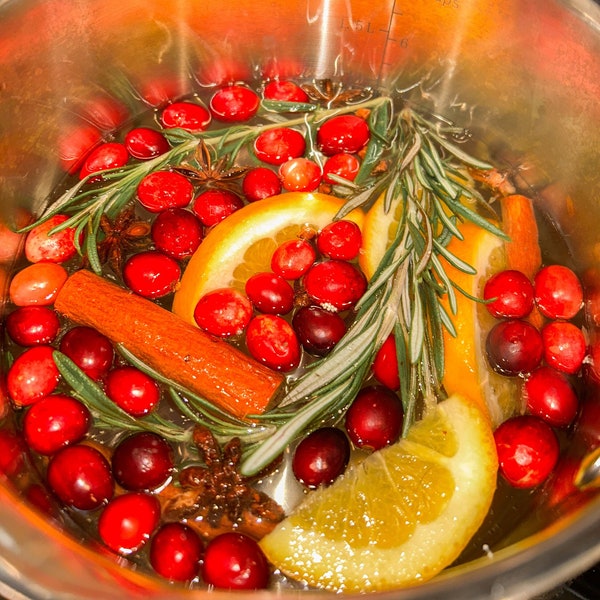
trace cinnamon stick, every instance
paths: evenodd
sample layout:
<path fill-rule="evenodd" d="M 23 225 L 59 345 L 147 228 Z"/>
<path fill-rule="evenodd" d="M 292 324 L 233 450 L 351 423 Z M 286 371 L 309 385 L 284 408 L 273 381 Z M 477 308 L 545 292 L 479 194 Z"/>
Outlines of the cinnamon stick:
<path fill-rule="evenodd" d="M 221 339 L 215 338 L 181 319 L 173 313 L 102 278 L 87 270 L 80 270 L 70 276 L 56 298 L 55 308 L 66 317 L 77 323 L 95 328 L 114 342 L 122 344 L 137 357 L 158 372 L 238 417 L 263 413 L 284 379 L 281 375 L 270 370 Z"/>

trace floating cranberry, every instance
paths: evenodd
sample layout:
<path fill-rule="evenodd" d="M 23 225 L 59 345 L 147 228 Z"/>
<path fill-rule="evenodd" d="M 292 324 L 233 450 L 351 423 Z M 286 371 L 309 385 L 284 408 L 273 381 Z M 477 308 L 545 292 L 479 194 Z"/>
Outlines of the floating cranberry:
<path fill-rule="evenodd" d="M 283 188 L 288 191 L 297 191 L 308 192 L 316 190 L 321 182 L 322 174 L 320 166 L 310 159 L 299 157 L 287 161 L 280 166 L 279 173 Z"/>
<path fill-rule="evenodd" d="M 199 572 L 203 551 L 203 544 L 197 533 L 190 526 L 177 522 L 164 524 L 155 534 L 151 540 L 149 558 L 153 569 L 164 578 L 174 581 L 190 581 L 196 578 Z"/>
<path fill-rule="evenodd" d="M 554 427 L 564 427 L 570 425 L 577 413 L 578 407 L 578 398 L 566 375 L 548 366 L 541 366 L 530 374 L 527 378 L 523 389 L 528 412 L 539 417 Z"/>
<path fill-rule="evenodd" d="M 67 270 L 59 264 L 43 262 L 39 262 L 28 266 L 16 273 L 10 282 L 9 293 L 12 303 L 18 306 L 47 306 L 53 304 L 68 276 Z"/>
<path fill-rule="evenodd" d="M 173 452 L 168 442 L 158 435 L 151 432 L 139 432 L 131 435 L 120 442 L 115 449 L 112 458 L 112 468 L 115 479 L 125 489 L 135 491 L 152 490 L 164 484 L 170 476 L 173 468 Z"/>
<path fill-rule="evenodd" d="M 305 91 L 297 84 L 291 81 L 272 80 L 265 85 L 263 94 L 265 99 L 277 101 L 297 103 L 308 103 L 310 100 Z"/>
<path fill-rule="evenodd" d="M 25 465 L 26 448 L 20 435 L 15 432 L 3 427 L 0 431 L 0 474 L 9 477 L 13 477 L 21 473 Z"/>
<path fill-rule="evenodd" d="M 66 447 L 58 451 L 49 461 L 47 475 L 48 484 L 59 499 L 66 505 L 82 510 L 94 510 L 112 498 L 114 491 L 114 482 L 111 475 L 110 466 L 100 451 L 90 446 L 79 444 Z"/>
<path fill-rule="evenodd" d="M 18 406 L 27 406 L 54 392 L 59 382 L 60 374 L 54 362 L 53 357 L 54 348 L 46 345 L 38 345 L 30 348 L 17 357 L 8 370 L 6 383 L 8 393 L 13 403 Z"/>
<path fill-rule="evenodd" d="M 514 270 L 505 270 L 494 274 L 484 285 L 483 298 L 487 301 L 485 305 L 490 314 L 496 318 L 523 318 L 530 314 L 534 305 L 534 295 L 533 284 L 522 272 Z"/>
<path fill-rule="evenodd" d="M 199 327 L 210 334 L 221 337 L 228 337 L 241 334 L 247 326 L 252 316 L 253 310 L 252 305 L 248 298 L 238 291 L 232 288 L 223 288 L 209 292 L 200 298 L 194 310 L 194 320 Z"/>
<path fill-rule="evenodd" d="M 61 263 L 65 262 L 74 257 L 77 253 L 74 241 L 75 229 L 68 227 L 49 236 L 50 231 L 68 220 L 68 215 L 59 214 L 54 216 L 32 229 L 27 235 L 25 245 L 25 254 L 27 259 L 33 263 L 42 262 Z"/>
<path fill-rule="evenodd" d="M 339 115 L 331 118 L 324 122 L 320 127 L 317 133 L 317 145 L 323 154 L 329 156 L 342 152 L 351 153 L 355 153 L 362 149 L 369 140 L 370 136 L 369 126 L 365 120 L 355 115 Z"/>
<path fill-rule="evenodd" d="M 570 374 L 574 374 L 578 372 L 582 365 L 586 354 L 586 343 L 582 330 L 570 322 L 557 321 L 547 324 L 542 330 L 542 336 L 544 347 L 544 358 L 547 363 L 558 370 Z"/>
<path fill-rule="evenodd" d="M 161 155 L 168 151 L 170 147 L 168 142 L 164 135 L 157 130 L 146 127 L 139 127 L 131 130 L 126 134 L 124 143 L 130 155 L 139 160 L 148 160 Z"/>
<path fill-rule="evenodd" d="M 515 319 L 503 321 L 495 325 L 488 334 L 486 344 L 487 357 L 492 368 L 502 375 L 513 376 L 529 373 L 539 365 L 543 354 L 543 343 L 541 334 L 534 326 L 525 321 Z"/>
<path fill-rule="evenodd" d="M 228 190 L 209 189 L 199 194 L 195 199 L 192 208 L 195 214 L 205 227 L 210 227 L 220 222 L 244 206 L 242 199 L 236 194 Z"/>
<path fill-rule="evenodd" d="M 175 102 L 167 106 L 163 111 L 160 118 L 162 124 L 166 129 L 173 128 L 180 128 L 195 133 L 203 132 L 208 126 L 211 120 L 211 116 L 208 110 L 199 104 L 183 101 L 185 102 Z"/>
<path fill-rule="evenodd" d="M 204 557 L 202 571 L 202 578 L 206 583 L 220 589 L 248 590 L 262 589 L 267 587 L 269 581 L 270 573 L 267 560 L 258 543 L 253 539 L 243 534 L 235 532 L 228 532 L 219 535 L 210 541 L 206 547 Z"/>
<path fill-rule="evenodd" d="M 269 129 L 257 135 L 254 144 L 254 151 L 257 158 L 265 163 L 273 165 L 280 165 L 291 159 L 301 157 L 304 153 L 306 148 L 306 144 L 303 134 L 294 129 L 285 127 Z"/>
<path fill-rule="evenodd" d="M 334 184 L 339 183 L 330 175 L 336 175 L 348 181 L 354 181 L 360 169 L 360 160 L 353 154 L 341 152 L 329 157 L 325 163 L 323 169 L 323 181 L 330 184 Z"/>
<path fill-rule="evenodd" d="M 534 278 L 534 293 L 535 301 L 541 313 L 551 319 L 571 319 L 578 313 L 583 304 L 583 292 L 581 282 L 575 273 L 567 267 L 560 265 L 550 265 L 541 269 Z"/>
<path fill-rule="evenodd" d="M 115 552 L 126 555 L 139 550 L 148 540 L 158 525 L 160 517 L 160 504 L 156 497 L 146 493 L 138 492 L 130 492 L 119 496 L 111 500 L 102 511 L 98 523 L 98 532 L 105 545 Z"/>
<path fill-rule="evenodd" d="M 31 449 L 43 455 L 52 455 L 62 448 L 80 441 L 85 437 L 91 422 L 91 416 L 88 409 L 79 401 L 69 396 L 61 394 L 57 394 L 44 397 L 31 406 L 25 415 L 23 422 L 23 432 L 25 440 Z"/>
<path fill-rule="evenodd" d="M 396 342 L 393 334 L 390 334 L 386 339 L 376 354 L 372 367 L 374 376 L 377 381 L 393 391 L 399 390 L 400 384 L 398 364 Z"/>
<path fill-rule="evenodd" d="M 210 101 L 210 109 L 214 117 L 220 121 L 229 122 L 235 122 L 246 121 L 252 118 L 258 110 L 260 103 L 260 99 L 254 91 L 243 85 L 234 84 L 223 88 L 214 93 Z"/>
<path fill-rule="evenodd" d="M 163 297 L 173 292 L 181 275 L 181 269 L 177 261 L 173 258 L 155 250 L 150 250 L 133 255 L 126 262 L 123 268 L 123 278 L 126 285 L 133 291 L 142 297 L 155 299 Z"/>
<path fill-rule="evenodd" d="M 250 202 L 254 202 L 260 200 L 279 194 L 282 188 L 279 178 L 275 172 L 268 168 L 264 167 L 258 167 L 248 171 L 244 177 L 242 184 L 242 190 L 246 199 Z"/>
<path fill-rule="evenodd" d="M 107 142 L 93 149 L 84 161 L 79 174 L 80 179 L 83 179 L 89 175 L 110 169 L 122 167 L 128 162 L 129 154 L 126 148 L 123 144 L 116 142 Z"/>
<path fill-rule="evenodd" d="M 294 315 L 292 321 L 292 325 L 303 348 L 310 353 L 319 356 L 323 356 L 327 355 L 346 333 L 347 328 L 343 319 L 337 314 L 326 310 L 317 306 L 307 306 L 299 309 Z"/>
<path fill-rule="evenodd" d="M 352 260 L 358 256 L 362 243 L 362 234 L 358 225 L 352 221 L 346 220 L 339 220 L 328 224 L 320 231 L 317 240 L 317 249 L 326 257 L 343 260 Z"/>
<path fill-rule="evenodd" d="M 251 355 L 257 360 L 271 369 L 285 372 L 293 370 L 299 365 L 301 356 L 300 345 L 293 329 L 289 323 L 277 315 L 263 314 L 252 318 L 248 325 L 246 332 L 246 344 Z"/>
<path fill-rule="evenodd" d="M 345 261 L 332 259 L 313 265 L 304 277 L 304 285 L 307 293 L 314 302 L 329 310 L 336 311 L 348 309 L 354 306 L 364 293 L 367 285 L 366 279 L 361 271 L 352 264 Z"/>
<path fill-rule="evenodd" d="M 529 415 L 512 417 L 500 425 L 496 430 L 494 434 L 498 456 L 500 472 L 512 487 L 526 489 L 535 487 L 545 481 L 557 464 L 559 453 L 559 445 L 558 440 L 551 426 L 537 417 Z"/>
<path fill-rule="evenodd" d="M 332 427 L 323 427 L 312 432 L 299 443 L 294 453 L 292 461 L 292 469 L 295 476 L 302 484 L 311 489 L 331 484 L 340 475 L 345 471 L 350 457 L 350 446 L 347 436 L 339 429 Z"/>
<path fill-rule="evenodd" d="M 286 279 L 293 280 L 298 279 L 304 275 L 312 266 L 316 259 L 316 252 L 312 244 L 305 240 L 301 239 L 294 239 L 282 243 L 275 251 L 271 260 L 271 267 L 272 271 Z"/>
<path fill-rule="evenodd" d="M 83 371 L 92 379 L 99 380 L 107 374 L 112 365 L 114 358 L 114 349 L 110 340 L 103 334 L 91 327 L 85 326 L 75 326 L 64 334 L 60 343 L 60 351 L 68 357 Z"/>
<path fill-rule="evenodd" d="M 183 208 L 172 208 L 161 212 L 156 217 L 151 228 L 151 236 L 156 248 L 168 256 L 180 260 L 191 256 L 201 243 L 203 235 L 203 226 L 194 214 Z"/>
<path fill-rule="evenodd" d="M 54 341 L 60 328 L 60 322 L 57 313 L 53 310 L 47 307 L 41 306 L 24 306 L 16 309 L 5 318 L 6 330 L 11 339 L 16 343 L 22 346 L 31 346 L 43 344 L 49 344 Z"/>
<path fill-rule="evenodd" d="M 108 397 L 127 413 L 136 417 L 141 417 L 153 411 L 159 403 L 160 397 L 160 389 L 155 380 L 145 373 L 132 366 L 126 365 L 111 370 L 106 377 L 105 386 L 105 391 Z"/>
<path fill-rule="evenodd" d="M 345 425 L 349 438 L 356 447 L 378 450 L 397 441 L 402 431 L 403 419 L 403 408 L 402 403 L 397 395 L 389 389 L 383 386 L 369 386 L 362 389 L 352 403 L 346 413 Z"/>
<path fill-rule="evenodd" d="M 97 127 L 87 124 L 81 125 L 73 125 L 65 128 L 58 141 L 58 154 L 61 166 L 63 170 L 73 175 L 79 168 L 90 151 L 99 144 L 102 138 L 102 134 Z"/>
<path fill-rule="evenodd" d="M 285 279 L 278 275 L 270 272 L 261 272 L 255 274 L 248 279 L 245 286 L 245 290 L 248 297 L 259 312 L 274 314 L 287 314 L 292 310 L 294 302 L 294 291 L 292 287 Z"/>
<path fill-rule="evenodd" d="M 193 186 L 189 180 L 179 173 L 171 171 L 154 171 L 143 178 L 137 188 L 137 198 L 141 205 L 147 210 L 153 213 L 157 213 L 170 208 L 184 208 L 192 201 L 194 190 Z"/>

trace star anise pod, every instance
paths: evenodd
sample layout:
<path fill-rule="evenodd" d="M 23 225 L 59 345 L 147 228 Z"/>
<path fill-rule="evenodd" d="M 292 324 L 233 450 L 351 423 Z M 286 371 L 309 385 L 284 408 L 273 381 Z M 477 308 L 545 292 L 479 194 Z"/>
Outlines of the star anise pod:
<path fill-rule="evenodd" d="M 194 161 L 197 166 L 187 163 L 183 163 L 173 169 L 191 180 L 207 187 L 234 188 L 237 181 L 243 177 L 249 168 L 235 165 L 229 167 L 230 161 L 230 155 L 228 154 L 222 156 L 216 160 L 214 160 L 210 147 L 201 139 L 194 154 Z"/>
<path fill-rule="evenodd" d="M 323 103 L 329 108 L 337 106 L 349 105 L 355 103 L 361 102 L 370 98 L 373 94 L 372 88 L 358 88 L 344 89 L 342 82 L 334 82 L 330 79 L 317 80 L 310 84 L 303 84 L 302 88 L 313 102 Z"/>

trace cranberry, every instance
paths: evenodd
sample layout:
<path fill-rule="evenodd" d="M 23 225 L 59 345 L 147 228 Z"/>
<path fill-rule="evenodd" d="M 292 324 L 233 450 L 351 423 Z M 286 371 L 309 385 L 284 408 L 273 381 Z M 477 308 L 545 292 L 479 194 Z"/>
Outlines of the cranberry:
<path fill-rule="evenodd" d="M 0 431 L 0 474 L 9 477 L 14 477 L 20 473 L 25 466 L 26 448 L 21 437 L 16 433 L 8 429 L 2 428 Z"/>
<path fill-rule="evenodd" d="M 53 357 L 54 348 L 46 345 L 38 345 L 30 348 L 17 357 L 8 370 L 6 383 L 8 393 L 14 404 L 18 406 L 27 406 L 54 392 L 59 382 L 60 374 L 54 362 Z"/>
<path fill-rule="evenodd" d="M 514 270 L 504 270 L 492 276 L 485 284 L 483 294 L 484 300 L 488 301 L 485 306 L 492 316 L 496 318 L 523 318 L 530 314 L 534 305 L 534 294 L 532 282 L 521 272 Z"/>
<path fill-rule="evenodd" d="M 193 186 L 189 180 L 179 173 L 170 171 L 154 171 L 143 178 L 137 188 L 137 198 L 141 205 L 147 210 L 153 213 L 157 213 L 170 208 L 184 208 L 191 202 L 194 192 Z"/>
<path fill-rule="evenodd" d="M 298 279 L 304 275 L 310 268 L 316 260 L 316 252 L 313 246 L 308 241 L 301 239 L 294 239 L 282 243 L 275 251 L 271 260 L 271 269 L 277 274 L 287 279 L 293 280 Z"/>
<path fill-rule="evenodd" d="M 270 169 L 265 167 L 258 167 L 248 171 L 244 177 L 242 184 L 242 190 L 246 199 L 250 202 L 253 202 L 277 195 L 282 191 L 281 183 L 276 173 Z"/>
<path fill-rule="evenodd" d="M 372 367 L 374 376 L 377 381 L 394 391 L 399 390 L 400 384 L 396 343 L 394 335 L 390 334 L 383 343 L 376 355 Z"/>
<path fill-rule="evenodd" d="M 81 510 L 94 510 L 112 498 L 114 491 L 114 482 L 111 475 L 110 466 L 100 451 L 90 446 L 78 444 L 66 447 L 58 451 L 49 461 L 47 475 L 48 484 L 59 499 L 65 504 Z"/>
<path fill-rule="evenodd" d="M 12 303 L 18 306 L 29 306 L 33 305 L 46 306 L 53 304 L 57 296 L 68 277 L 68 273 L 60 264 L 40 262 L 28 266 L 16 273 L 10 282 L 9 293 Z"/>
<path fill-rule="evenodd" d="M 42 262 L 63 263 L 74 257 L 77 253 L 74 241 L 75 229 L 70 227 L 66 228 L 49 236 L 50 231 L 68 220 L 68 215 L 59 214 L 54 216 L 32 229 L 27 235 L 25 245 L 25 254 L 27 259 L 33 263 Z"/>
<path fill-rule="evenodd" d="M 16 309 L 5 318 L 6 330 L 11 339 L 16 343 L 22 346 L 32 346 L 42 344 L 49 344 L 53 342 L 57 335 L 60 328 L 60 322 L 57 313 L 53 310 L 47 307 L 41 306 L 24 306 Z"/>
<path fill-rule="evenodd" d="M 135 158 L 141 160 L 148 160 L 163 154 L 168 151 L 170 147 L 168 142 L 164 135 L 157 130 L 145 127 L 139 127 L 131 130 L 126 134 L 124 143 L 130 155 Z"/>
<path fill-rule="evenodd" d="M 102 144 L 91 151 L 91 152 L 84 161 L 79 174 L 80 180 L 92 174 L 107 170 L 122 167 L 128 162 L 129 154 L 126 148 L 123 144 L 116 142 L 111 142 Z"/>
<path fill-rule="evenodd" d="M 160 389 L 157 383 L 148 375 L 132 366 L 126 365 L 111 370 L 106 377 L 105 390 L 108 397 L 123 410 L 132 416 L 141 417 L 153 411 L 159 403 L 160 397 Z"/>
<path fill-rule="evenodd" d="M 548 366 L 541 366 L 530 374 L 526 380 L 523 389 L 528 411 L 532 414 L 539 417 L 554 427 L 564 427 L 569 425 L 576 416 L 578 408 L 578 398 L 567 377 L 562 373 Z"/>
<path fill-rule="evenodd" d="M 119 496 L 111 500 L 101 513 L 98 523 L 98 532 L 104 544 L 116 553 L 127 554 L 138 551 L 150 537 L 158 525 L 160 517 L 160 504 L 156 497 L 146 493 L 138 492 L 130 492 Z"/>
<path fill-rule="evenodd" d="M 154 299 L 163 297 L 173 292 L 181 275 L 181 268 L 175 259 L 155 250 L 151 250 L 135 254 L 127 260 L 123 268 L 123 278 L 126 285 L 133 291 L 141 296 Z"/>
<path fill-rule="evenodd" d="M 544 359 L 548 364 L 561 371 L 571 374 L 577 373 L 581 367 L 586 354 L 586 343 L 582 330 L 570 322 L 557 321 L 547 324 L 542 330 L 542 336 L 544 347 Z"/>
<path fill-rule="evenodd" d="M 179 97 L 186 95 L 189 91 L 187 81 L 179 78 L 172 77 L 171 74 L 167 75 L 162 75 L 158 77 L 154 74 L 151 78 L 141 83 L 139 92 L 142 101 L 151 107 L 156 108 L 164 105 Z"/>
<path fill-rule="evenodd" d="M 205 227 L 210 227 L 220 222 L 244 206 L 242 199 L 235 193 L 227 190 L 213 189 L 209 189 L 199 194 L 195 199 L 192 208 L 196 215 Z"/>
<path fill-rule="evenodd" d="M 61 168 L 70 174 L 74 174 L 79 168 L 88 154 L 102 140 L 102 135 L 98 128 L 88 124 L 82 125 L 73 125 L 64 129 L 58 141 L 58 155 L 60 160 Z"/>
<path fill-rule="evenodd" d="M 578 313 L 583 304 L 583 292 L 581 282 L 575 273 L 567 267 L 560 265 L 550 265 L 541 269 L 534 278 L 534 287 L 535 301 L 541 313 L 552 319 L 570 319 Z"/>
<path fill-rule="evenodd" d="M 320 166 L 310 159 L 299 157 L 287 161 L 280 166 L 279 171 L 279 175 L 281 179 L 283 188 L 288 191 L 297 191 L 308 192 L 316 190 L 321 182 L 322 174 Z"/>
<path fill-rule="evenodd" d="M 253 117 L 258 110 L 260 103 L 260 98 L 249 88 L 243 85 L 234 84 L 223 88 L 214 93 L 210 101 L 210 109 L 214 117 L 219 120 L 226 122 L 235 122 L 246 121 Z"/>
<path fill-rule="evenodd" d="M 208 110 L 199 104 L 183 101 L 185 102 L 176 102 L 169 105 L 164 109 L 161 115 L 161 123 L 166 128 L 180 128 L 195 133 L 204 131 L 208 126 L 211 120 L 211 116 Z"/>
<path fill-rule="evenodd" d="M 248 325 L 246 332 L 246 344 L 251 355 L 261 363 L 274 370 L 288 372 L 299 366 L 301 353 L 299 343 L 295 333 L 290 324 L 281 317 L 275 315 L 263 314 L 252 318 Z"/>
<path fill-rule="evenodd" d="M 91 422 L 91 416 L 86 406 L 74 398 L 61 394 L 57 394 L 44 397 L 31 406 L 25 415 L 23 422 L 23 431 L 25 440 L 31 449 L 43 455 L 52 455 L 62 448 L 80 441 L 85 437 Z"/>
<path fill-rule="evenodd" d="M 87 101 L 84 106 L 82 112 L 85 118 L 101 130 L 106 131 L 111 131 L 121 126 L 128 117 L 128 110 L 125 105 L 111 97 L 105 96 L 98 96 Z"/>
<path fill-rule="evenodd" d="M 151 490 L 157 488 L 165 483 L 170 476 L 173 468 L 173 453 L 170 445 L 161 437 L 154 433 L 145 431 L 132 434 L 120 442 L 115 449 L 112 458 L 112 468 L 115 479 L 125 489 L 134 491 Z"/>
<path fill-rule="evenodd" d="M 299 309 L 294 315 L 292 321 L 292 325 L 304 349 L 310 353 L 319 356 L 324 356 L 329 353 L 345 334 L 347 329 L 344 320 L 337 314 L 326 310 L 317 306 L 307 306 Z"/>
<path fill-rule="evenodd" d="M 362 236 L 361 231 L 358 225 L 352 221 L 346 220 L 339 220 L 328 224 L 321 230 L 317 238 L 317 249 L 325 256 L 331 258 L 345 260 L 350 260 L 358 256 L 362 243 Z"/>
<path fill-rule="evenodd" d="M 494 434 L 498 456 L 500 473 L 515 488 L 532 488 L 542 483 L 550 474 L 556 466 L 559 455 L 559 444 L 553 429 L 545 421 L 530 415 L 512 417 L 500 425 L 496 430 Z"/>
<path fill-rule="evenodd" d="M 68 357 L 83 371 L 92 379 L 99 380 L 107 374 L 112 365 L 114 357 L 114 349 L 112 343 L 106 336 L 95 329 L 87 326 L 76 326 L 65 333 L 60 343 L 60 351 Z"/>
<path fill-rule="evenodd" d="M 251 302 L 240 292 L 232 288 L 223 288 L 209 292 L 200 298 L 194 310 L 194 320 L 199 327 L 210 334 L 221 337 L 228 337 L 241 334 L 247 326 L 252 316 L 253 311 Z"/>
<path fill-rule="evenodd" d="M 334 427 L 323 427 L 312 432 L 299 443 L 294 453 L 292 461 L 292 469 L 295 476 L 306 487 L 314 489 L 320 486 L 326 486 L 330 484 L 345 471 L 350 457 L 350 444 L 344 432 Z"/>
<path fill-rule="evenodd" d="M 362 149 L 370 139 L 370 131 L 367 122 L 363 119 L 355 115 L 339 115 L 331 118 L 324 122 L 320 127 L 317 133 L 317 145 L 323 154 L 329 156 L 342 152 L 351 153 L 355 153 Z"/>
<path fill-rule="evenodd" d="M 202 572 L 203 581 L 217 588 L 243 590 L 263 589 L 268 585 L 270 574 L 267 560 L 258 543 L 253 539 L 243 534 L 235 532 L 228 532 L 219 535 L 209 542 L 205 551 Z"/>
<path fill-rule="evenodd" d="M 487 357 L 492 368 L 500 374 L 508 376 L 514 376 L 531 372 L 538 366 L 542 358 L 543 352 L 542 336 L 534 326 L 525 321 L 519 320 L 506 320 L 495 325 L 488 334 L 486 344 Z"/>
<path fill-rule="evenodd" d="M 298 85 L 291 81 L 286 81 L 274 80 L 269 82 L 265 85 L 263 94 L 265 99 L 277 101 L 299 103 L 308 103 L 310 99 L 304 90 Z"/>
<path fill-rule="evenodd" d="M 151 540 L 149 558 L 153 569 L 161 576 L 174 581 L 190 581 L 197 577 L 203 553 L 203 544 L 197 533 L 190 527 L 182 523 L 174 522 L 163 525 L 155 534 Z"/>
<path fill-rule="evenodd" d="M 402 431 L 403 419 L 403 408 L 402 403 L 396 394 L 384 386 L 368 386 L 361 390 L 348 409 L 345 419 L 345 425 L 349 438 L 356 447 L 378 450 L 397 441 Z"/>
<path fill-rule="evenodd" d="M 245 286 L 245 290 L 248 297 L 259 312 L 274 314 L 286 314 L 292 310 L 294 302 L 294 291 L 291 285 L 282 277 L 273 273 L 267 272 L 263 272 L 255 274 L 248 279 Z"/>
<path fill-rule="evenodd" d="M 306 143 L 304 137 L 299 131 L 285 127 L 268 129 L 257 136 L 254 143 L 254 151 L 257 158 L 263 162 L 273 165 L 280 165 L 291 159 L 300 157 L 304 154 L 306 147 Z"/>
<path fill-rule="evenodd" d="M 194 214 L 183 208 L 170 208 L 158 214 L 151 227 L 151 236 L 156 248 L 171 258 L 180 260 L 191 256 L 201 243 L 203 235 L 202 225 Z"/>
<path fill-rule="evenodd" d="M 334 311 L 343 310 L 353 307 L 365 292 L 367 284 L 366 279 L 361 271 L 351 263 L 333 259 L 313 265 L 304 277 L 304 284 L 306 291 L 312 300 L 324 308 Z"/>
<path fill-rule="evenodd" d="M 325 163 L 323 169 L 323 181 L 330 184 L 335 184 L 338 182 L 330 175 L 336 175 L 348 181 L 354 181 L 360 169 L 360 161 L 354 154 L 344 153 L 342 152 L 329 157 Z"/>
<path fill-rule="evenodd" d="M 600 400 L 597 395 L 597 390 L 592 396 L 587 398 L 581 403 L 581 407 L 575 425 L 576 438 L 582 442 L 586 451 L 592 451 L 600 446 Z"/>
<path fill-rule="evenodd" d="M 26 490 L 24 496 L 26 501 L 36 509 L 45 515 L 54 516 L 56 512 L 55 506 L 51 496 L 44 485 L 38 484 L 31 484 Z"/>

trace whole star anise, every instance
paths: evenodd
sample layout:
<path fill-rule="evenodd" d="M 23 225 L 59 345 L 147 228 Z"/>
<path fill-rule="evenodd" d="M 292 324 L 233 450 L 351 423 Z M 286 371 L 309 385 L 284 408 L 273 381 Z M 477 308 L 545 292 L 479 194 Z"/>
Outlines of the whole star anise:
<path fill-rule="evenodd" d="M 344 85 L 340 82 L 335 82 L 330 79 L 321 79 L 309 84 L 302 85 L 302 88 L 313 102 L 317 102 L 325 104 L 328 108 L 361 102 L 370 98 L 373 94 L 373 90 L 369 88 L 344 89 Z"/>

